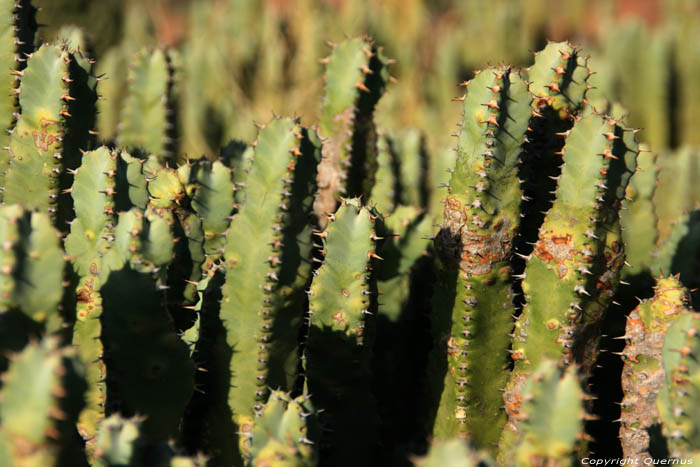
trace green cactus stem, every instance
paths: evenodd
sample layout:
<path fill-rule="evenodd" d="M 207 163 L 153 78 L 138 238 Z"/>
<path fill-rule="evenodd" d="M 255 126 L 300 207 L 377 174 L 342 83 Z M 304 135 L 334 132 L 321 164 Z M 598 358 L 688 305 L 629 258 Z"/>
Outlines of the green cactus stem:
<path fill-rule="evenodd" d="M 543 50 L 535 53 L 535 63 L 526 70 L 534 100 L 533 105 L 537 108 L 550 107 L 558 113 L 562 119 L 576 114 L 584 103 L 586 93 L 591 86 L 586 82 L 591 74 L 587 66 L 587 57 L 581 56 L 580 50 L 568 42 L 550 42 Z"/>
<path fill-rule="evenodd" d="M 583 438 L 583 421 L 586 417 L 583 404 L 584 396 L 574 369 L 560 370 L 554 362 L 543 360 L 528 378 L 523 389 L 523 403 L 519 417 L 520 431 L 513 451 L 503 451 L 499 453 L 499 463 L 512 464 L 519 466 L 543 465 L 564 466 L 574 463 L 578 441 Z"/>
<path fill-rule="evenodd" d="M 106 401 L 104 355 L 101 337 L 102 298 L 99 291 L 110 271 L 121 266 L 120 261 L 112 247 L 114 240 L 114 229 L 116 222 L 113 198 L 115 194 L 118 154 L 105 147 L 84 154 L 81 166 L 76 170 L 71 194 L 73 198 L 76 217 L 71 224 L 71 230 L 65 241 L 65 249 L 78 276 L 76 311 L 76 318 L 73 328 L 73 343 L 78 350 L 78 355 L 86 369 L 88 388 L 85 407 L 78 422 L 78 430 L 87 443 L 86 448 L 90 457 L 93 452 L 98 423 L 104 416 L 104 406 Z"/>
<path fill-rule="evenodd" d="M 373 457 L 378 439 L 378 419 L 370 384 L 371 339 L 372 332 L 368 318 L 377 311 L 376 296 L 372 281 L 373 260 L 377 257 L 374 243 L 376 214 L 364 207 L 356 200 L 344 200 L 338 211 L 333 215 L 326 231 L 319 233 L 324 245 L 325 259 L 317 271 L 309 291 L 309 328 L 304 355 L 304 361 L 308 390 L 313 395 L 316 407 L 324 411 L 322 421 L 330 430 L 322 441 L 321 462 L 337 466 L 366 465 Z"/>
<path fill-rule="evenodd" d="M 2 260 L 2 271 L 0 271 L 0 313 L 14 308 L 18 309 L 34 321 L 45 324 L 48 331 L 55 331 L 61 328 L 62 321 L 56 310 L 63 296 L 63 279 L 64 253 L 60 246 L 60 234 L 51 225 L 48 215 L 40 213 L 30 213 L 15 205 L 0 207 L 0 233 L 3 247 Z"/>
<path fill-rule="evenodd" d="M 326 87 L 319 128 L 319 134 L 323 140 L 323 160 L 319 167 L 319 193 L 314 209 L 323 227 L 327 222 L 327 214 L 334 212 L 337 206 L 337 196 L 343 194 L 369 195 L 369 189 L 373 184 L 372 175 L 376 170 L 376 136 L 372 120 L 374 106 L 384 92 L 384 88 L 389 78 L 387 67 L 389 61 L 382 55 L 380 50 L 363 38 L 352 38 L 333 46 L 333 53 L 322 61 L 326 66 L 325 80 Z"/>
<path fill-rule="evenodd" d="M 438 300 L 447 300 L 436 307 L 433 315 L 436 347 L 433 358 L 447 361 L 446 373 L 429 376 L 435 395 L 442 393 L 433 429 L 434 436 L 443 439 L 459 436 L 468 439 L 476 448 L 493 449 L 505 420 L 501 392 L 507 380 L 509 333 L 512 328 L 511 273 L 510 258 L 520 219 L 521 190 L 518 181 L 518 164 L 531 113 L 531 98 L 525 82 L 515 70 L 505 67 L 484 69 L 468 84 L 464 104 L 464 119 L 459 139 L 457 163 L 450 182 L 444 208 L 444 220 L 435 242 L 438 253 L 448 272 L 442 273 L 443 281 L 456 274 L 456 285 L 444 283 L 456 293 L 452 303 L 446 290 Z M 451 323 L 447 330 L 437 322 Z M 451 310 L 451 317 L 442 316 Z"/>
<path fill-rule="evenodd" d="M 678 274 L 682 284 L 690 290 L 691 303 L 697 308 L 700 303 L 700 294 L 698 290 L 700 283 L 700 266 L 697 259 L 700 255 L 700 210 L 696 209 L 682 216 L 672 228 L 671 233 L 666 242 L 663 243 L 656 253 L 651 269 L 654 274 L 664 273 L 671 274 Z"/>
<path fill-rule="evenodd" d="M 414 465 L 417 467 L 484 467 L 495 466 L 496 464 L 492 459 L 487 456 L 468 447 L 464 440 L 458 439 L 453 439 L 444 441 L 435 441 L 431 446 L 428 454 L 424 457 L 414 459 Z"/>
<path fill-rule="evenodd" d="M 223 287 L 220 315 L 225 331 L 226 346 L 234 352 L 226 365 L 230 368 L 230 386 L 226 397 L 236 424 L 244 434 L 252 427 L 254 414 L 261 409 L 270 387 L 291 390 L 297 377 L 298 334 L 303 316 L 303 290 L 310 273 L 311 232 L 309 223 L 317 164 L 320 157 L 317 140 L 292 120 L 278 118 L 271 121 L 261 129 L 245 180 L 246 201 L 235 215 L 227 232 L 224 256 L 225 283 Z"/>
<path fill-rule="evenodd" d="M 18 115 L 17 111 L 18 103 L 17 96 L 20 92 L 19 83 L 26 61 L 24 56 L 33 50 L 33 37 L 36 26 L 34 19 L 35 10 L 31 5 L 29 0 L 1 0 L 0 5 L 0 18 L 3 18 L 0 27 L 0 67 L 3 71 L 0 101 L 0 149 L 9 146 L 11 129 Z M 1 151 L 0 156 L 0 186 L 4 186 L 5 173 L 8 167 L 9 155 L 8 151 Z M 0 201 L 4 193 L 0 191 Z"/>
<path fill-rule="evenodd" d="M 37 467 L 51 465 L 87 465 L 73 436 L 75 420 L 82 400 L 81 368 L 69 349 L 58 349 L 58 338 L 50 337 L 29 344 L 20 353 L 12 355 L 10 368 L 3 376 L 4 383 L 0 401 L 0 454 L 6 465 Z"/>
<path fill-rule="evenodd" d="M 255 420 L 255 425 L 248 442 L 247 465 L 253 466 L 270 465 L 308 467 L 316 466 L 318 462 L 317 444 L 320 434 L 320 427 L 318 423 L 318 416 L 314 411 L 308 396 L 300 396 L 294 399 L 288 394 L 281 391 L 272 391 L 267 402 Z"/>
<path fill-rule="evenodd" d="M 685 213 L 695 208 L 700 199 L 700 186 L 695 182 L 696 174 L 700 173 L 700 159 L 698 149 L 690 146 L 683 146 L 674 151 L 661 154 L 658 159 L 658 164 L 660 169 L 657 188 L 654 193 L 654 199 L 655 213 L 658 220 L 657 227 L 659 233 L 657 239 L 657 247 L 663 247 L 668 240 L 675 222 Z"/>
<path fill-rule="evenodd" d="M 174 128 L 172 102 L 172 97 L 170 93 L 172 74 L 168 53 L 160 48 L 151 51 L 143 50 L 136 55 L 129 69 L 127 92 L 124 100 L 117 141 L 120 146 L 133 151 L 139 150 L 146 154 L 155 154 L 159 161 L 165 161 L 173 158 L 175 147 L 175 141 L 171 135 Z"/>
<path fill-rule="evenodd" d="M 577 120 L 567 137 L 563 152 L 564 160 L 554 203 L 546 216 L 533 252 L 527 259 L 522 286 L 526 301 L 522 314 L 517 321 L 512 340 L 512 356 L 516 363 L 505 394 L 506 410 L 510 419 L 501 441 L 501 449 L 506 449 L 516 430 L 522 397 L 522 386 L 527 376 L 543 359 L 560 360 L 567 364 L 577 362 L 584 365 L 583 374 L 588 374 L 596 356 L 598 329 L 603 312 L 612 298 L 624 260 L 618 213 L 629 179 L 635 170 L 638 151 L 633 131 L 624 129 L 608 117 L 592 113 Z"/>
<path fill-rule="evenodd" d="M 628 316 L 624 338 L 628 341 L 623 351 L 624 366 L 622 373 L 622 386 L 624 397 L 621 404 L 620 437 L 624 457 L 641 461 L 652 458 L 649 451 L 653 448 L 650 435 L 654 426 L 660 423 L 656 402 L 657 395 L 666 381 L 662 356 L 662 351 L 668 327 L 683 314 L 688 312 L 684 305 L 687 300 L 686 292 L 676 278 L 670 276 L 657 278 L 654 297 L 643 301 Z"/>
<path fill-rule="evenodd" d="M 665 382 L 658 395 L 657 406 L 662 423 L 663 433 L 667 440 L 670 457 L 686 458 L 700 450 L 700 414 L 697 409 L 700 393 L 700 365 L 698 364 L 700 356 L 700 317 L 695 313 L 683 313 L 668 329 L 662 352 Z"/>
<path fill-rule="evenodd" d="M 647 150 L 641 150 L 638 159 L 638 172 L 631 180 L 626 195 L 629 201 L 626 209 L 620 212 L 621 223 L 623 228 L 622 233 L 628 263 L 632 266 L 626 267 L 626 273 L 632 275 L 639 274 L 650 269 L 651 264 L 655 261 L 652 255 L 655 249 L 657 234 L 656 227 L 657 221 L 654 211 L 653 199 L 658 173 L 658 169 L 656 165 L 657 155 Z"/>

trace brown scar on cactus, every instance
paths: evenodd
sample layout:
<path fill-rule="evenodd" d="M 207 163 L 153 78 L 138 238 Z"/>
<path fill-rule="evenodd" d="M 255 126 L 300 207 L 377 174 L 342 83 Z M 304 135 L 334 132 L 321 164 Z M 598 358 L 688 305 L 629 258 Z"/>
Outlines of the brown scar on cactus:
<path fill-rule="evenodd" d="M 447 197 L 445 204 L 443 225 L 437 236 L 436 244 L 443 260 L 453 267 L 458 268 L 469 275 L 482 275 L 490 273 L 496 264 L 507 261 L 511 254 L 513 238 L 508 234 L 511 229 L 509 220 L 505 217 L 500 219 L 494 224 L 490 234 L 482 235 L 469 229 L 467 222 L 467 212 L 461 209 L 461 203 L 454 197 Z M 472 215 L 472 223 L 482 228 L 487 227 L 477 215 Z"/>

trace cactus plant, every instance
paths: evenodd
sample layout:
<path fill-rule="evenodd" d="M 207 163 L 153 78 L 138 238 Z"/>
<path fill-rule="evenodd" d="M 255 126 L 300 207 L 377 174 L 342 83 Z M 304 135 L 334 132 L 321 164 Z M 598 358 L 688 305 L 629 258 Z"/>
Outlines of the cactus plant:
<path fill-rule="evenodd" d="M 685 307 L 686 291 L 674 276 L 657 279 L 654 298 L 642 301 L 628 316 L 626 330 L 624 337 L 628 342 L 623 351 L 625 363 L 622 375 L 622 387 L 625 395 L 621 405 L 621 418 L 620 437 L 625 458 L 644 460 L 652 458 L 650 452 L 654 448 L 653 443 L 659 441 L 652 438 L 654 426 L 660 424 L 656 401 L 659 392 L 666 382 L 662 354 L 668 328 L 684 314 L 689 312 Z"/>
<path fill-rule="evenodd" d="M 678 112 L 662 108 L 658 95 L 643 97 L 648 116 L 628 115 L 614 97 L 639 93 L 609 58 L 618 53 L 636 67 L 639 61 L 623 50 L 605 51 L 596 95 L 584 51 L 567 42 L 548 43 L 528 68 L 500 65 L 475 73 L 458 101 L 464 112 L 456 151 L 446 151 L 449 87 L 485 49 L 524 62 L 525 36 L 512 48 L 515 36 L 542 27 L 540 0 L 528 8 L 460 6 L 444 17 L 422 2 L 327 2 L 312 9 L 310 3 L 266 2 L 258 10 L 242 0 L 188 4 L 192 38 L 178 33 L 178 17 L 159 3 L 129 2 L 122 43 L 94 62 L 88 35 L 75 28 L 60 29 L 58 45 L 33 46 L 30 3 L 0 2 L 6 16 L 0 49 L 9 97 L 0 105 L 8 150 L 0 162 L 0 347 L 3 351 L 0 444 L 3 458 L 20 465 L 403 465 L 432 446 L 425 463 L 494 463 L 468 447 L 469 443 L 505 465 L 565 465 L 607 441 L 593 438 L 617 428 L 597 397 L 622 403 L 622 446 L 630 456 L 674 456 L 697 458 L 696 315 L 681 309 L 679 282 L 692 289 L 698 282 L 696 223 L 693 149 L 646 151 L 622 119 L 644 118 L 654 127 L 648 139 L 680 147 Z M 354 21 L 375 28 L 399 23 L 416 25 L 439 46 L 426 47 L 411 31 L 382 32 L 402 80 L 379 102 L 390 78 L 383 48 L 362 36 L 331 44 L 321 115 L 314 99 L 322 78 L 313 64 L 321 50 L 317 32 Z M 652 70 L 646 78 L 662 82 L 673 106 L 688 106 L 677 94 L 689 77 L 676 75 L 680 34 L 667 27 L 652 34 L 654 64 L 672 59 L 672 67 Z M 482 51 L 462 50 L 475 30 L 454 34 L 452 21 L 474 11 L 509 26 L 522 11 L 525 24 L 499 29 Z M 629 311 L 622 379 L 626 398 L 615 398 L 615 353 L 598 356 Z M 273 117 L 250 144 L 228 138 L 250 138 L 261 109 L 287 112 L 295 108 L 315 128 L 304 128 L 301 118 Z M 652 296 L 644 281 L 661 272 L 681 275 L 659 278 L 655 296 L 632 310 L 632 295 Z M 96 120 L 106 146 L 94 148 Z M 108 82 L 92 73 L 95 67 L 110 76 Z M 124 57 L 137 57 L 129 69 Z"/>
<path fill-rule="evenodd" d="M 321 449 L 321 461 L 336 465 L 356 465 L 368 462 L 372 457 L 378 441 L 378 420 L 371 392 L 369 374 L 373 332 L 370 319 L 377 311 L 376 286 L 373 281 L 372 264 L 378 256 L 375 252 L 375 224 L 378 220 L 377 214 L 360 205 L 359 200 L 344 200 L 338 211 L 330 217 L 331 221 L 326 231 L 317 233 L 323 240 L 324 260 L 317 272 L 309 290 L 309 329 L 304 352 L 304 364 L 309 392 L 315 396 L 316 406 L 324 411 L 323 421 L 331 426 L 332 434 L 325 442 L 329 444 Z"/>
<path fill-rule="evenodd" d="M 459 141 L 457 163 L 451 179 L 444 212 L 444 222 L 436 240 L 436 247 L 447 268 L 451 271 L 437 300 L 445 300 L 435 314 L 434 333 L 439 329 L 447 334 L 435 336 L 442 342 L 437 351 L 448 357 L 448 364 L 440 404 L 435 423 L 435 435 L 444 438 L 458 435 L 467 436 L 476 447 L 489 449 L 497 442 L 504 420 L 500 390 L 505 386 L 507 359 L 512 310 L 510 286 L 511 272 L 509 261 L 520 218 L 521 193 L 518 181 L 518 163 L 531 112 L 531 98 L 526 84 L 515 69 L 500 68 L 483 70 L 468 84 L 464 107 L 465 116 Z M 441 315 L 452 308 L 451 326 L 443 331 L 437 320 L 447 320 Z M 489 419 L 490 430 L 477 429 Z"/>

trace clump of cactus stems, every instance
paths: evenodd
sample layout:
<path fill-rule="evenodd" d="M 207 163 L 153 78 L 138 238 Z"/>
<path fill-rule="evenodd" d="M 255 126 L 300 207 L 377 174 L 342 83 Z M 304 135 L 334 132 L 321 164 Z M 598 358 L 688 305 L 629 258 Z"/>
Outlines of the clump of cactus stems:
<path fill-rule="evenodd" d="M 30 47 L 31 9 L 28 2 L 0 2 L 0 8 L 13 18 L 0 57 L 9 69 L 3 103 L 6 154 L 0 158 L 0 347 L 4 351 L 0 367 L 0 456 L 12 465 L 255 466 L 374 465 L 511 465 L 567 465 L 588 454 L 587 420 L 593 419 L 598 387 L 592 383 L 606 318 L 625 312 L 615 299 L 623 274 L 658 274 L 654 295 L 630 311 L 624 336 L 620 440 L 625 456 L 648 460 L 666 448 L 670 457 L 698 457 L 698 323 L 685 289 L 697 279 L 698 212 L 687 213 L 658 239 L 654 201 L 674 194 L 668 187 L 655 188 L 657 158 L 641 146 L 614 106 L 597 109 L 588 102 L 588 59 L 571 43 L 548 43 L 529 68 L 498 66 L 477 71 L 458 100 L 463 111 L 455 157 L 429 155 L 421 131 L 377 129 L 372 115 L 391 78 L 382 48 L 362 37 L 335 44 L 325 63 L 326 87 L 318 126 L 304 127 L 301 118 L 275 117 L 259 125 L 257 138 L 249 143 L 231 142 L 221 153 L 181 157 L 177 147 L 193 147 L 178 118 L 178 52 L 144 49 L 135 54 L 123 86 L 104 87 L 107 93 L 124 95 L 120 110 L 107 107 L 99 121 L 94 109 L 102 88 L 79 32 L 70 32 L 63 43 Z M 98 139 L 94 122 L 118 119 L 120 127 Z M 436 195 L 437 181 L 446 181 L 446 193 Z M 640 261 L 626 264 L 626 252 Z M 645 237 L 629 235 L 631 225 Z M 450 174 L 432 173 L 445 165 Z"/>

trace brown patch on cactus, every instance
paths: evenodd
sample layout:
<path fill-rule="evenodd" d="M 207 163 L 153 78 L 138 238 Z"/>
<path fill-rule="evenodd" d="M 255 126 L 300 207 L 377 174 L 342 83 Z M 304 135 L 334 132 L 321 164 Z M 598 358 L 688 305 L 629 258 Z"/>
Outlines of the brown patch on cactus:
<path fill-rule="evenodd" d="M 461 208 L 461 204 L 456 198 L 446 198 L 443 224 L 436 238 L 436 244 L 439 255 L 445 263 L 466 273 L 467 276 L 488 274 L 498 265 L 508 260 L 511 254 L 514 230 L 511 226 L 510 220 L 504 217 L 496 221 L 486 234 L 481 234 L 469 228 L 466 214 Z M 488 228 L 489 226 L 480 222 L 479 227 Z"/>
<path fill-rule="evenodd" d="M 522 399 L 522 392 L 526 379 L 525 375 L 519 374 L 515 374 L 504 392 L 504 405 L 508 420 L 505 430 L 517 431 L 517 426 L 522 417 L 521 413 Z"/>
<path fill-rule="evenodd" d="M 567 261 L 573 261 L 574 247 L 573 240 L 571 234 L 567 234 L 563 236 L 557 235 L 545 236 L 536 243 L 533 253 L 545 262 L 553 262 L 557 264 L 557 274 L 560 279 L 567 275 L 569 268 Z"/>
<path fill-rule="evenodd" d="M 317 181 L 318 185 L 318 194 L 314 202 L 314 211 L 318 217 L 321 228 L 325 228 L 328 222 L 328 214 L 335 213 L 337 202 L 337 195 L 345 193 L 346 168 L 342 166 L 349 163 L 349 151 L 345 148 L 352 143 L 352 129 L 355 111 L 354 107 L 350 107 L 334 117 L 333 135 L 320 134 L 322 138 L 327 138 L 323 141 L 322 152 L 322 159 L 318 167 Z"/>
<path fill-rule="evenodd" d="M 624 395 L 620 419 L 620 438 L 625 458 L 640 459 L 640 463 L 651 457 L 648 451 L 650 439 L 648 429 L 658 422 L 659 415 L 656 405 L 657 394 L 665 382 L 665 375 L 661 359 L 666 327 L 656 322 L 652 322 L 652 329 L 647 328 L 640 316 L 639 311 L 635 309 L 628 317 L 626 329 L 627 345 L 623 351 L 624 361 L 621 382 Z"/>

